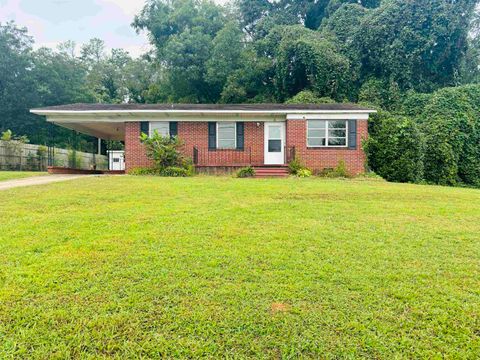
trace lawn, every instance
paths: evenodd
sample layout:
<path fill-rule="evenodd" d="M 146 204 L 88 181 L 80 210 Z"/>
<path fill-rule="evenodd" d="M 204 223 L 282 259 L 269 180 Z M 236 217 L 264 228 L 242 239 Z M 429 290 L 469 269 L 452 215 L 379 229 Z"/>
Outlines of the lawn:
<path fill-rule="evenodd" d="M 478 358 L 480 354 L 480 194 L 478 190 L 394 184 L 380 182 L 303 179 L 248 180 L 206 177 L 172 179 L 133 177 L 93 177 L 73 181 L 0 192 L 0 358 L 88 358 L 109 357 L 310 358 Z"/>
<path fill-rule="evenodd" d="M 47 173 L 45 172 L 34 172 L 14 171 L 0 171 L 0 181 L 12 180 L 25 178 L 29 177 L 47 175 Z"/>

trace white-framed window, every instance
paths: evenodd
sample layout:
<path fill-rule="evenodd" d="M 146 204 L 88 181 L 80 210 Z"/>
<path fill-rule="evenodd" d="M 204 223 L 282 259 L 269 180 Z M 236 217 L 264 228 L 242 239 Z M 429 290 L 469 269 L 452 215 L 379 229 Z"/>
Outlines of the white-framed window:
<path fill-rule="evenodd" d="M 169 137 L 170 135 L 170 127 L 169 122 L 150 122 L 149 136 L 151 137 L 154 133 L 155 129 L 158 133 L 158 134 L 164 137 Z"/>
<path fill-rule="evenodd" d="M 236 149 L 236 122 L 217 122 L 217 149 Z"/>
<path fill-rule="evenodd" d="M 348 145 L 347 137 L 348 131 L 348 120 L 307 120 L 307 147 L 347 147 Z"/>

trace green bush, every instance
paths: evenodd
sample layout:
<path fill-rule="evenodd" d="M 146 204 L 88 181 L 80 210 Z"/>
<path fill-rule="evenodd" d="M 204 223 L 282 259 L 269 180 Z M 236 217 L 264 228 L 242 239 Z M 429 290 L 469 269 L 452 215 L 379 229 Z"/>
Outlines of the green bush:
<path fill-rule="evenodd" d="M 186 177 L 191 176 L 191 175 L 188 169 L 181 167 L 177 167 L 172 166 L 161 169 L 159 173 L 160 176 L 169 177 Z"/>
<path fill-rule="evenodd" d="M 193 166 L 192 161 L 181 153 L 181 148 L 183 147 L 183 143 L 176 137 L 167 137 L 161 136 L 156 130 L 153 135 L 149 137 L 147 134 L 142 133 L 141 138 L 140 136 L 141 142 L 146 146 L 147 157 L 151 159 L 155 164 L 154 168 L 149 171 L 144 175 L 157 175 L 169 177 L 185 177 L 193 175 Z"/>
<path fill-rule="evenodd" d="M 137 168 L 133 169 L 128 172 L 129 175 L 140 176 L 152 176 L 175 177 L 188 177 L 193 175 L 193 170 L 189 168 L 177 167 L 168 167 L 161 169 L 159 169 L 152 167 L 148 168 Z"/>
<path fill-rule="evenodd" d="M 134 168 L 136 169 L 129 170 L 128 173 L 130 175 L 140 176 L 151 175 L 159 175 L 159 170 L 158 170 L 154 168 Z"/>
<path fill-rule="evenodd" d="M 81 169 L 82 167 L 82 159 L 77 155 L 77 151 L 75 149 L 72 149 L 68 150 L 68 167 L 74 169 Z"/>
<path fill-rule="evenodd" d="M 184 144 L 176 137 L 166 137 L 162 136 L 155 130 L 152 136 L 142 133 L 140 140 L 145 145 L 147 157 L 153 161 L 157 169 L 163 169 L 169 167 L 186 167 L 188 160 L 182 154 L 180 151 Z"/>
<path fill-rule="evenodd" d="M 237 172 L 237 177 L 239 178 L 243 178 L 254 177 L 255 175 L 255 170 L 253 167 L 249 166 L 241 169 Z"/>
<path fill-rule="evenodd" d="M 297 172 L 296 176 L 300 178 L 306 178 L 311 176 L 312 174 L 311 170 L 304 168 L 302 169 L 301 169 Z"/>
<path fill-rule="evenodd" d="M 304 167 L 299 157 L 295 156 L 295 157 L 288 165 L 289 173 L 293 175 L 297 175 L 298 172 L 304 168 Z"/>
<path fill-rule="evenodd" d="M 364 143 L 364 149 L 367 155 L 369 167 L 378 174 L 389 181 L 404 182 L 419 182 L 423 180 L 424 161 L 424 137 L 419 128 L 416 122 L 406 117 L 398 116 L 394 116 L 387 113 L 380 113 L 372 117 L 371 131 L 370 136 Z"/>
<path fill-rule="evenodd" d="M 352 176 L 348 172 L 346 164 L 344 160 L 340 160 L 338 164 L 335 168 L 327 168 L 320 172 L 318 175 L 323 177 L 332 178 L 348 178 Z"/>
<path fill-rule="evenodd" d="M 425 180 L 430 183 L 445 185 L 457 185 L 461 184 L 480 187 L 480 85 L 468 85 L 462 87 L 442 89 L 433 94 L 423 113 L 420 118 L 426 142 L 425 155 Z"/>

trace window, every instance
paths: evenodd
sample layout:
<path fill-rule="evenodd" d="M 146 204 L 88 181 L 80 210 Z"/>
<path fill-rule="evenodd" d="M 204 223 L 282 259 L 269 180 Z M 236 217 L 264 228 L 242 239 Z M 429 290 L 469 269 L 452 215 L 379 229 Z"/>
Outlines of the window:
<path fill-rule="evenodd" d="M 269 125 L 268 128 L 268 152 L 281 152 L 282 150 L 282 129 L 281 125 Z"/>
<path fill-rule="evenodd" d="M 150 122 L 150 129 L 149 136 L 151 136 L 153 135 L 155 130 L 157 130 L 158 134 L 164 137 L 170 137 L 169 122 Z"/>
<path fill-rule="evenodd" d="M 307 123 L 307 147 L 347 147 L 347 120 L 309 120 Z"/>
<path fill-rule="evenodd" d="M 236 122 L 218 122 L 217 125 L 217 149 L 236 149 Z"/>

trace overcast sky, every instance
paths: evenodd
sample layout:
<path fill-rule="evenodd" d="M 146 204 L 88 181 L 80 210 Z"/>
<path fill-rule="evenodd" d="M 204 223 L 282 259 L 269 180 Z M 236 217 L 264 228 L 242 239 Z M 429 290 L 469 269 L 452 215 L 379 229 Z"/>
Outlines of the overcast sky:
<path fill-rule="evenodd" d="M 0 0 L 0 22 L 5 22 L 13 19 L 18 25 L 27 27 L 30 33 L 35 39 L 35 48 L 42 46 L 55 47 L 60 43 L 67 40 L 73 40 L 79 44 L 83 43 L 94 37 L 103 39 L 109 48 L 122 48 L 137 56 L 149 48 L 147 39 L 145 35 L 137 35 L 130 25 L 134 17 L 143 8 L 144 0 Z M 217 3 L 225 3 L 227 0 L 216 0 Z"/>

